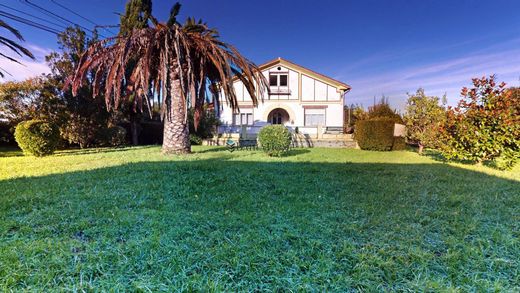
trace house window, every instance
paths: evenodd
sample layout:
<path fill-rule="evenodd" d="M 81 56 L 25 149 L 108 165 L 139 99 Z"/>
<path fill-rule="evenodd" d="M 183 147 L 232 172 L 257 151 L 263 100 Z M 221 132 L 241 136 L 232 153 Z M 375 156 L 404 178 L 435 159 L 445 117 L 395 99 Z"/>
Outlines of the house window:
<path fill-rule="evenodd" d="M 320 125 L 324 126 L 325 124 L 325 109 L 305 109 L 305 126 L 316 126 Z"/>
<path fill-rule="evenodd" d="M 279 86 L 285 86 L 285 88 L 288 84 L 288 75 L 284 74 L 283 75 L 279 75 Z"/>
<path fill-rule="evenodd" d="M 254 124 L 253 115 L 252 113 L 239 113 L 233 115 L 233 125 L 238 126 L 251 126 Z"/>
<path fill-rule="evenodd" d="M 270 86 L 277 86 L 278 84 L 278 75 L 272 74 L 269 77 L 269 82 Z"/>
<path fill-rule="evenodd" d="M 274 73 L 270 73 L 269 78 L 269 83 L 271 87 L 287 87 L 288 85 L 288 74 L 286 73 L 282 74 Z"/>

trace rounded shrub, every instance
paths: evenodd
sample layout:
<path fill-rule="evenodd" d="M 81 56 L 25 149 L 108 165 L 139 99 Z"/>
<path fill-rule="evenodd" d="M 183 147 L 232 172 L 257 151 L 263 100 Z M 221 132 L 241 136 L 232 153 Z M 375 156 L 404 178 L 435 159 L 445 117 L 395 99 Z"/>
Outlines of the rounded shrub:
<path fill-rule="evenodd" d="M 282 125 L 269 125 L 262 128 L 259 133 L 258 138 L 261 146 L 264 152 L 271 156 L 281 156 L 288 152 L 292 139 L 292 135 L 286 127 Z"/>
<path fill-rule="evenodd" d="M 364 150 L 385 151 L 391 151 L 394 144 L 394 120 L 390 118 L 374 118 L 376 119 L 364 120 L 360 120 L 356 122 L 355 131 L 354 136 L 360 148 Z"/>
<path fill-rule="evenodd" d="M 39 157 L 52 154 L 56 149 L 59 143 L 60 135 L 58 128 L 53 124 L 40 120 L 28 120 L 30 121 L 25 121 L 18 124 L 15 130 L 15 139 L 25 155 L 31 155 Z"/>
<path fill-rule="evenodd" d="M 111 146 L 115 147 L 122 146 L 126 144 L 126 139 L 127 133 L 126 129 L 120 126 L 114 126 L 106 128 L 100 130 L 97 135 L 97 141 L 98 145 L 103 146 Z"/>

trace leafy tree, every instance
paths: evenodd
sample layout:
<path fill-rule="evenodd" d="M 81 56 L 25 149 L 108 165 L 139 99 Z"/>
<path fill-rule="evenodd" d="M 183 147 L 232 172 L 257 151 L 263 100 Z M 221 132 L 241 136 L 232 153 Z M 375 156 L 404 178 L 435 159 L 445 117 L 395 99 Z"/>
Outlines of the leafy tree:
<path fill-rule="evenodd" d="M 63 107 L 58 97 L 56 85 L 51 83 L 44 75 L 43 77 L 32 78 L 22 81 L 13 81 L 0 83 L 0 124 L 2 124 L 0 138 L 3 142 L 13 142 L 13 135 L 16 125 L 23 121 L 34 119 L 40 119 L 52 122 L 56 124 L 62 123 L 64 116 Z"/>
<path fill-rule="evenodd" d="M 131 0 L 127 2 L 125 9 L 125 13 L 121 16 L 120 21 L 120 35 L 127 35 L 135 29 L 140 29 L 147 28 L 149 20 L 151 16 L 152 8 L 152 0 Z"/>
<path fill-rule="evenodd" d="M 0 35 L 0 48 L 2 48 L 0 51 L 0 57 L 11 61 L 20 64 L 19 60 L 10 56 L 6 54 L 6 49 L 14 53 L 20 57 L 26 56 L 32 59 L 36 59 L 33 55 L 29 50 L 22 46 L 18 43 L 4 36 Z M 18 30 L 17 30 L 8 24 L 1 20 L 0 21 L 0 28 L 3 28 L 10 32 L 16 39 L 20 41 L 24 41 L 24 39 Z M 4 72 L 6 72 L 4 69 L 0 68 L 0 77 L 4 77 Z M 1 47 L 7 48 L 5 49 Z"/>
<path fill-rule="evenodd" d="M 197 129 L 195 129 L 194 117 L 195 111 L 194 109 L 190 109 L 188 113 L 189 129 L 190 133 L 196 136 L 201 139 L 205 139 L 213 137 L 216 128 L 220 122 L 213 109 L 207 105 L 205 105 L 201 117 L 200 117 Z"/>
<path fill-rule="evenodd" d="M 423 89 L 419 88 L 415 94 L 409 96 L 407 101 L 406 114 L 404 117 L 405 124 L 407 128 L 407 136 L 409 140 L 418 144 L 419 148 L 419 153 L 422 153 L 424 147 L 434 147 L 438 145 L 439 139 L 439 129 L 446 117 L 446 110 L 443 106 L 439 104 L 440 98 L 433 96 L 427 96 Z M 443 98 L 443 104 L 447 103 L 445 95 Z"/>
<path fill-rule="evenodd" d="M 368 114 L 362 106 L 357 104 L 352 104 L 349 106 L 344 106 L 344 129 L 345 133 L 353 133 L 354 131 L 354 127 L 357 121 L 359 120 L 363 120 L 368 119 Z"/>
<path fill-rule="evenodd" d="M 465 87 L 461 91 L 462 98 L 455 108 L 448 108 L 446 122 L 442 128 L 442 134 L 444 139 L 443 152 L 446 157 L 476 162 L 480 164 L 485 161 L 490 161 L 502 157 L 505 161 L 505 167 L 511 167 L 519 156 L 520 148 L 520 98 L 515 90 L 508 90 L 503 82 L 497 85 L 495 75 L 488 78 L 484 77 L 473 79 L 473 88 L 469 89 Z"/>
<path fill-rule="evenodd" d="M 215 100 L 217 108 L 220 101 L 218 93 L 222 92 L 232 109 L 237 110 L 237 100 L 233 85 L 234 78 L 239 78 L 244 84 L 252 98 L 253 104 L 258 105 L 258 92 L 256 87 L 266 88 L 268 83 L 258 67 L 244 57 L 232 46 L 221 41 L 216 30 L 208 28 L 206 24 L 189 18 L 183 26 L 176 21 L 180 5 L 176 4 L 172 9 L 168 23 L 161 23 L 151 16 L 152 27 L 134 30 L 126 36 L 119 36 L 117 41 L 107 40 L 93 44 L 82 57 L 73 80 L 73 93 L 78 93 L 90 71 L 93 71 L 94 96 L 101 92 L 101 86 L 105 85 L 104 95 L 108 109 L 117 108 L 131 93 L 136 92 L 136 103 L 141 106 L 143 102 L 149 102 L 151 96 L 162 95 L 164 120 L 163 153 L 189 153 L 191 149 L 187 114 L 190 107 L 194 108 L 194 127 L 198 127 L 204 106 L 208 102 L 207 95 L 218 96 Z M 124 77 L 131 61 L 136 62 L 125 84 Z M 148 96 L 149 91 L 154 92 Z"/>
<path fill-rule="evenodd" d="M 96 136 L 97 132 L 107 127 L 110 122 L 110 115 L 107 111 L 103 110 L 105 102 L 102 96 L 97 95 L 93 95 L 93 87 L 91 79 L 87 79 L 85 83 L 78 89 L 74 96 L 69 88 L 60 92 L 60 98 L 65 108 L 66 122 L 59 125 L 62 137 L 71 144 L 77 144 L 82 148 L 91 146 L 95 144 Z M 52 73 L 50 78 L 60 90 L 69 82 L 68 78 L 73 74 L 80 61 L 80 58 L 87 49 L 89 44 L 96 41 L 96 33 L 93 40 L 88 39 L 85 32 L 78 27 L 70 27 L 58 36 L 58 42 L 61 52 L 54 52 L 47 56 L 46 59 L 51 69 Z"/>

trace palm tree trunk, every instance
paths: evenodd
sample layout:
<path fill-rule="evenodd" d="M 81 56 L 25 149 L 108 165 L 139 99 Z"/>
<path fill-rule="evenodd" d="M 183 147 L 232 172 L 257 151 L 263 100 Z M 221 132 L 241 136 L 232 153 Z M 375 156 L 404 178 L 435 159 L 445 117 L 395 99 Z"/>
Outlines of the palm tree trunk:
<path fill-rule="evenodd" d="M 191 146 L 189 138 L 189 130 L 186 118 L 186 110 L 181 92 L 181 84 L 179 79 L 174 79 L 170 90 L 171 98 L 170 106 L 166 110 L 166 116 L 164 120 L 164 130 L 162 150 L 163 154 L 186 154 L 191 152 Z"/>

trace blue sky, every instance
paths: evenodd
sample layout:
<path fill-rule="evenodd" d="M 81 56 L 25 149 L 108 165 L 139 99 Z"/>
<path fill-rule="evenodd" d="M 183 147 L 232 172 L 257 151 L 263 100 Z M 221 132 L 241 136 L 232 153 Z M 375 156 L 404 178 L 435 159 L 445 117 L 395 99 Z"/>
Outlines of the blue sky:
<path fill-rule="evenodd" d="M 189 0 L 182 2 L 181 20 L 188 16 L 201 18 L 220 31 L 223 40 L 233 44 L 245 55 L 258 64 L 278 57 L 282 57 L 309 68 L 350 84 L 353 89 L 347 96 L 347 103 L 358 103 L 367 106 L 372 104 L 375 95 L 378 100 L 384 93 L 394 107 L 402 109 L 407 93 L 423 87 L 427 94 L 440 95 L 447 94 L 449 103 L 453 104 L 458 100 L 461 87 L 470 85 L 471 78 L 484 75 L 497 74 L 498 79 L 514 86 L 520 85 L 520 0 L 473 1 L 467 0 L 440 1 L 426 0 L 407 1 L 403 0 L 313 1 L 304 0 L 288 1 Z M 39 58 L 36 62 L 27 61 L 24 67 L 0 63 L 2 67 L 7 66 L 15 80 L 47 70 L 42 56 L 57 48 L 56 36 L 9 20 L 24 34 L 27 44 Z M 122 12 L 126 1 L 122 0 L 54 0 L 98 24 L 118 24 L 118 17 L 114 12 Z M 93 28 L 92 24 L 61 8 L 49 0 L 29 0 L 86 27 Z M 6 6 L 49 19 L 51 18 L 25 4 L 23 0 L 0 0 L 0 10 L 20 15 Z M 160 19 L 165 20 L 173 1 L 154 0 L 154 14 Z"/>

